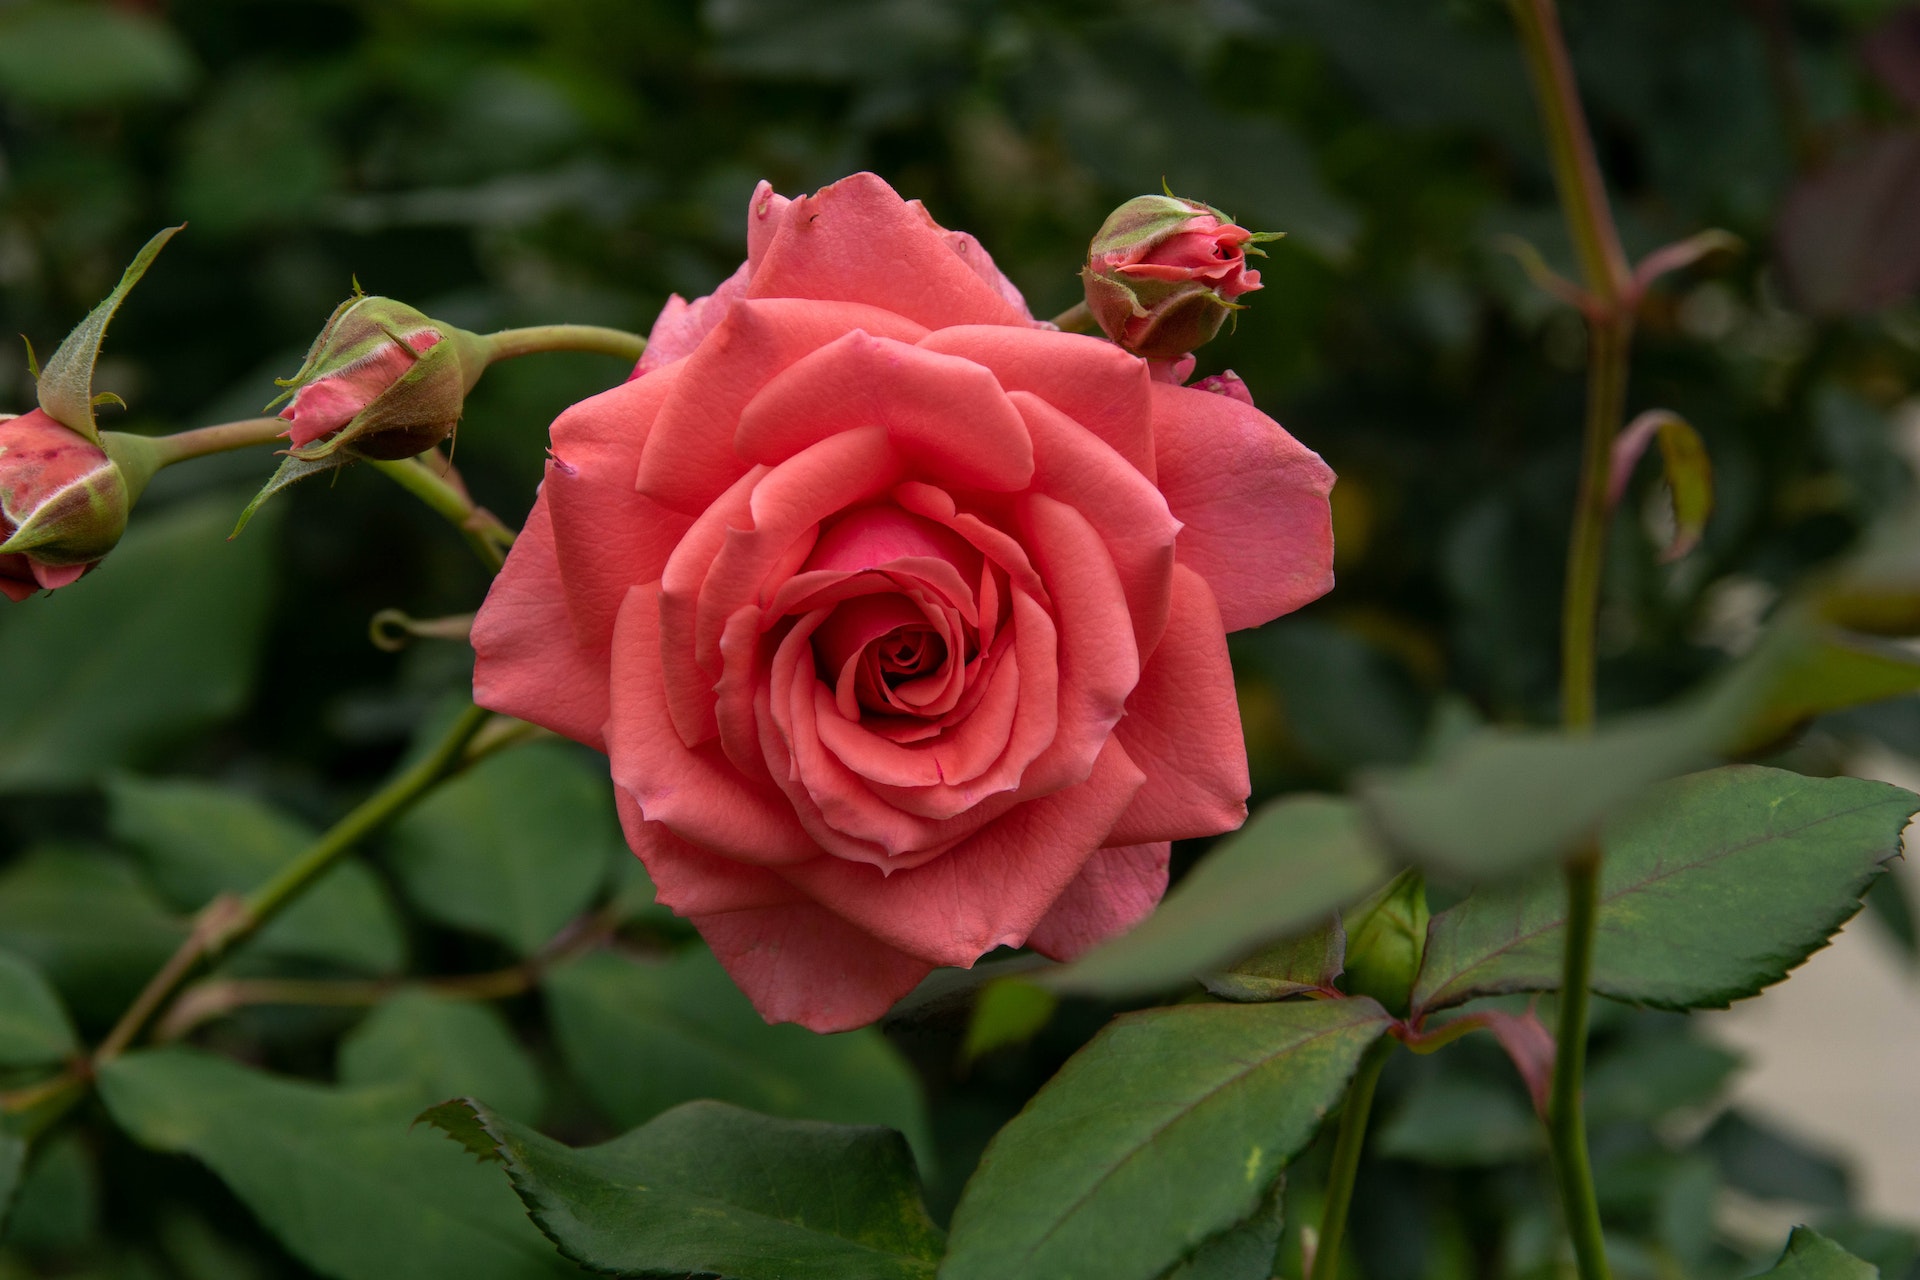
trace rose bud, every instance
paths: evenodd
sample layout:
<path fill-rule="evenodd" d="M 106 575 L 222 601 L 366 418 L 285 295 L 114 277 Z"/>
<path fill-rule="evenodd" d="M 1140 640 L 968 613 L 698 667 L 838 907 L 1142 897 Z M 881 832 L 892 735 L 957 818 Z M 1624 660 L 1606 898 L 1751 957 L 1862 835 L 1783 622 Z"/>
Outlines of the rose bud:
<path fill-rule="evenodd" d="M 1109 216 L 1090 245 L 1088 262 L 1082 272 L 1088 308 L 1107 336 L 1129 352 L 1153 360 L 1176 360 L 1214 337 L 1229 314 L 1240 308 L 1233 299 L 1260 287 L 1258 272 L 1247 269 L 1245 256 L 1257 242 L 1277 238 L 1273 233 L 1252 233 L 1209 205 L 1168 195 L 1146 195 L 1124 203 Z"/>
<path fill-rule="evenodd" d="M 55 589 L 71 584 L 117 543 L 126 525 L 133 498 L 124 474 L 102 448 L 39 409 L 20 416 L 0 419 L 0 593 L 17 603 L 42 588 Z"/>
<path fill-rule="evenodd" d="M 480 338 L 386 297 L 357 295 L 338 306 L 313 345 L 300 372 L 279 384 L 291 389 L 267 407 L 289 400 L 280 416 L 291 424 L 287 432 L 295 457 L 319 458 L 340 450 L 375 459 L 403 459 L 435 446 L 453 431 L 463 411 L 464 398 L 487 364 Z"/>

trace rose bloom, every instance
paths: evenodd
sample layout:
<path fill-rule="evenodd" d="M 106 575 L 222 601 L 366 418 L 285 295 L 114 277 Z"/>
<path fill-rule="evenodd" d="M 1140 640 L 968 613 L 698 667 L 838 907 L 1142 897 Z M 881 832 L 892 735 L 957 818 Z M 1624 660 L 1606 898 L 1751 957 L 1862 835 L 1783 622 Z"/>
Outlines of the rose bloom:
<path fill-rule="evenodd" d="M 1291 611 L 1331 587 L 1330 469 L 1265 415 L 1229 396 L 1151 382 L 1146 364 L 1105 341 L 1039 325 L 975 240 L 943 229 L 873 174 L 859 174 L 790 202 L 762 183 L 749 205 L 749 260 L 707 299 L 669 302 L 632 381 L 574 406 L 557 419 L 541 494 L 474 627 L 476 700 L 607 751 L 624 828 L 664 903 L 693 922 L 763 1016 L 830 1032 L 870 1023 L 937 965 L 966 966 L 1000 945 L 1069 958 L 1147 915 L 1166 888 L 1169 840 L 1222 833 L 1243 822 L 1249 782 L 1224 633 Z"/>

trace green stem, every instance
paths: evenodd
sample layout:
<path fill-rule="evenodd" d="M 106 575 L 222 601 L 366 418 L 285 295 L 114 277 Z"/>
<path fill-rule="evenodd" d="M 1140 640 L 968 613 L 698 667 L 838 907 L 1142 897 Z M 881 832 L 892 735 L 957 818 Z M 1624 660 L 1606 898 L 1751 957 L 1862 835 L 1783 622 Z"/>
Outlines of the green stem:
<path fill-rule="evenodd" d="M 466 748 L 492 714 L 476 705 L 467 708 L 428 754 L 357 806 L 264 885 L 243 898 L 222 895 L 202 911 L 187 939 L 150 981 L 91 1057 L 94 1069 L 122 1054 L 193 972 L 252 935 L 313 885 L 349 850 L 417 802 L 437 784 L 466 766 Z"/>
<path fill-rule="evenodd" d="M 1609 1274 L 1588 1148 L 1583 1107 L 1583 1052 L 1566 1052 L 1568 1046 L 1581 1050 L 1586 1043 L 1595 927 L 1598 906 L 1599 852 L 1596 846 L 1567 866 L 1565 874 L 1569 908 L 1557 1036 L 1560 1049 L 1553 1076 L 1548 1117 L 1552 1154 L 1563 1207 L 1581 1277 L 1605 1277 Z"/>
<path fill-rule="evenodd" d="M 1590 358 L 1580 484 L 1570 548 L 1562 617 L 1562 717 L 1576 731 L 1592 726 L 1596 709 L 1596 623 L 1611 507 L 1607 499 L 1612 446 L 1624 416 L 1627 367 L 1637 290 L 1614 222 L 1553 0 L 1508 0 L 1519 32 L 1546 136 L 1561 205 L 1589 293 Z M 1564 867 L 1569 903 L 1554 1076 L 1549 1111 L 1549 1139 L 1562 1203 L 1581 1280 L 1608 1280 L 1597 1200 L 1587 1147 L 1582 1092 L 1600 854 L 1596 845 Z"/>
<path fill-rule="evenodd" d="M 1602 305 L 1612 309 L 1630 294 L 1631 272 L 1615 226 L 1553 0 L 1509 0 L 1520 35 L 1544 128 L 1561 203 L 1588 289 Z"/>
<path fill-rule="evenodd" d="M 1051 319 L 1051 323 L 1064 332 L 1081 333 L 1098 333 L 1098 325 L 1088 305 L 1083 301 L 1075 304 Z"/>
<path fill-rule="evenodd" d="M 637 361 L 646 349 L 646 340 L 638 335 L 607 327 L 573 324 L 553 324 L 505 330 L 485 336 L 491 362 L 534 353 L 557 351 L 574 351 L 602 354 L 619 358 L 630 363 Z"/>
<path fill-rule="evenodd" d="M 458 529 L 482 561 L 495 573 L 504 565 L 505 548 L 512 546 L 515 535 L 495 516 L 475 504 L 462 486 L 450 478 L 451 466 L 442 462 L 449 474 L 442 475 L 426 458 L 437 457 L 437 453 L 401 460 L 368 460 L 371 466 L 387 475 Z"/>
<path fill-rule="evenodd" d="M 239 449 L 275 443 L 282 437 L 290 424 L 276 416 L 242 420 L 199 428 L 165 436 L 147 438 L 156 449 L 161 466 Z"/>
<path fill-rule="evenodd" d="M 1609 489 L 1614 441 L 1623 420 L 1632 326 L 1630 316 L 1597 316 L 1590 322 L 1588 383 L 1579 486 L 1567 564 L 1563 601 L 1561 699 L 1563 724 L 1581 731 L 1591 727 L 1596 719 L 1597 619 L 1611 512 Z"/>
<path fill-rule="evenodd" d="M 1308 1280 L 1333 1280 L 1338 1276 L 1341 1249 L 1376 1086 L 1387 1059 L 1391 1056 L 1395 1042 L 1382 1038 L 1367 1051 L 1351 1083 L 1339 1123 L 1329 1176 L 1327 1196 L 1322 1212 L 1318 1240 Z"/>

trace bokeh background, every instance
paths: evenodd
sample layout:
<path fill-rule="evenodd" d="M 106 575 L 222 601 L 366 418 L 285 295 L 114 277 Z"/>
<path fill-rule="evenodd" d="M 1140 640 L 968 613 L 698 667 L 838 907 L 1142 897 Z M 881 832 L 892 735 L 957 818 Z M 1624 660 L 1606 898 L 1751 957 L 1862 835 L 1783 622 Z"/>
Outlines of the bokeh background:
<path fill-rule="evenodd" d="M 1201 352 L 1201 373 L 1235 368 L 1263 405 L 1336 467 L 1337 591 L 1304 612 L 1234 641 L 1257 794 L 1339 786 L 1358 769 L 1410 760 L 1463 723 L 1553 719 L 1561 568 L 1576 468 L 1584 347 L 1579 318 L 1528 284 L 1512 237 L 1572 271 L 1522 67 L 1498 0 L 355 0 L 182 0 L 101 4 L 0 0 L 0 329 L 49 352 L 158 226 L 189 223 L 115 321 L 98 381 L 131 406 L 112 426 L 169 431 L 258 413 L 352 280 L 469 328 L 579 320 L 644 330 L 668 293 L 704 294 L 742 258 L 746 197 L 761 176 L 793 194 L 867 167 L 985 244 L 1043 317 L 1078 300 L 1077 262 L 1108 208 L 1163 181 L 1260 229 L 1285 230 L 1235 331 Z M 1883 0 L 1563 0 L 1572 49 L 1630 252 L 1721 226 L 1747 245 L 1668 280 L 1646 306 L 1630 402 L 1686 415 L 1711 450 L 1719 504 L 1698 551 L 1665 565 L 1666 497 L 1650 465 L 1629 491 L 1611 546 L 1601 628 L 1604 709 L 1664 700 L 1745 646 L 1783 588 L 1910 498 L 1920 449 L 1920 7 Z M 291 492 L 237 543 L 220 540 L 270 460 L 256 453 L 167 472 L 143 503 L 119 573 L 0 613 L 0 944 L 40 959 L 96 1035 L 194 897 L 110 796 L 132 775 L 219 781 L 320 825 L 378 780 L 467 674 L 455 645 L 383 654 L 365 640 L 374 611 L 467 612 L 486 584 L 460 540 L 381 477 L 362 469 Z M 1855 1046 L 1791 1013 L 1697 1027 L 1617 1007 L 1600 1020 L 1595 1147 L 1622 1276 L 1737 1275 L 1790 1221 L 1818 1220 L 1893 1276 L 1918 1274 L 1917 1109 L 1913 907 L 1890 876 L 1840 946 L 1861 965 L 1812 1007 L 1854 1009 Z M 1394 1066 L 1357 1213 L 1357 1273 L 1376 1278 L 1552 1274 L 1539 1136 L 1504 1063 L 1472 1047 Z M 41 1156 L 0 1250 L 0 1275 L 304 1275 L 217 1181 L 81 1128 Z M 943 1215 L 992 1130 L 1112 1011 L 1069 1005 L 1031 1045 L 958 1065 L 959 1015 L 939 1005 L 888 1030 L 934 1102 L 929 1196 Z M 479 500 L 512 522 L 528 509 L 553 414 L 623 376 L 612 360 L 567 354 L 497 367 L 471 399 L 455 456 Z M 1805 772 L 1871 771 L 1910 782 L 1920 750 L 1920 699 L 1809 725 L 1782 757 Z M 463 973 L 510 961 L 513 948 L 420 905 L 419 876 L 372 857 L 369 884 L 392 901 L 405 961 L 349 953 L 353 964 Z M 637 1113 L 579 1084 L 592 1059 L 553 1039 L 539 993 L 502 1006 L 546 1080 L 548 1126 L 576 1141 L 611 1132 Z M 343 1017 L 237 1020 L 218 1042 L 248 1060 L 328 1080 Z M 1818 1099 L 1873 1053 L 1908 1064 L 1836 1122 Z M 23 347 L 0 345 L 0 410 L 32 405 Z M 635 907 L 635 948 L 685 940 Z M 1312 1161 L 1293 1194 L 1311 1206 Z"/>

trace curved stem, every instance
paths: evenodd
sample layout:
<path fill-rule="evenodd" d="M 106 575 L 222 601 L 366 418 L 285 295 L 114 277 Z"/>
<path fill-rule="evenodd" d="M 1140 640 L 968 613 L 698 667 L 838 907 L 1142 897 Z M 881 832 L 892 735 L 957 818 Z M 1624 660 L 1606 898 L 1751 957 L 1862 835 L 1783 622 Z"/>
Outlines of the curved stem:
<path fill-rule="evenodd" d="M 373 467 L 387 475 L 458 529 L 485 565 L 496 573 L 503 567 L 506 548 L 512 545 L 516 535 L 495 516 L 475 504 L 464 488 L 453 476 L 451 464 L 441 460 L 444 473 L 425 459 L 440 457 L 436 453 L 399 460 L 368 460 Z"/>
<path fill-rule="evenodd" d="M 289 424 L 285 420 L 274 417 L 261 417 L 208 426 L 159 437 L 146 437 L 156 449 L 161 466 L 249 447 L 272 444 L 281 439 Z"/>
<path fill-rule="evenodd" d="M 534 353 L 554 351 L 575 351 L 608 355 L 632 362 L 637 361 L 646 349 L 646 340 L 638 335 L 607 327 L 573 324 L 552 324 L 505 330 L 485 336 L 491 361 L 495 361 Z"/>
<path fill-rule="evenodd" d="M 1340 1253 L 1377 1082 L 1395 1044 L 1391 1039 L 1381 1039 L 1366 1052 L 1351 1084 L 1339 1124 L 1329 1177 L 1327 1197 L 1323 1207 L 1317 1244 L 1308 1280 L 1332 1280 L 1339 1275 Z"/>
<path fill-rule="evenodd" d="M 244 898 L 223 894 L 200 913 L 187 939 L 151 980 L 92 1055 L 91 1065 L 94 1069 L 122 1054 L 192 973 L 253 934 L 308 889 L 351 848 L 417 802 L 437 784 L 465 766 L 467 747 L 492 714 L 479 706 L 469 706 L 430 752 L 357 806 L 276 875 Z"/>

